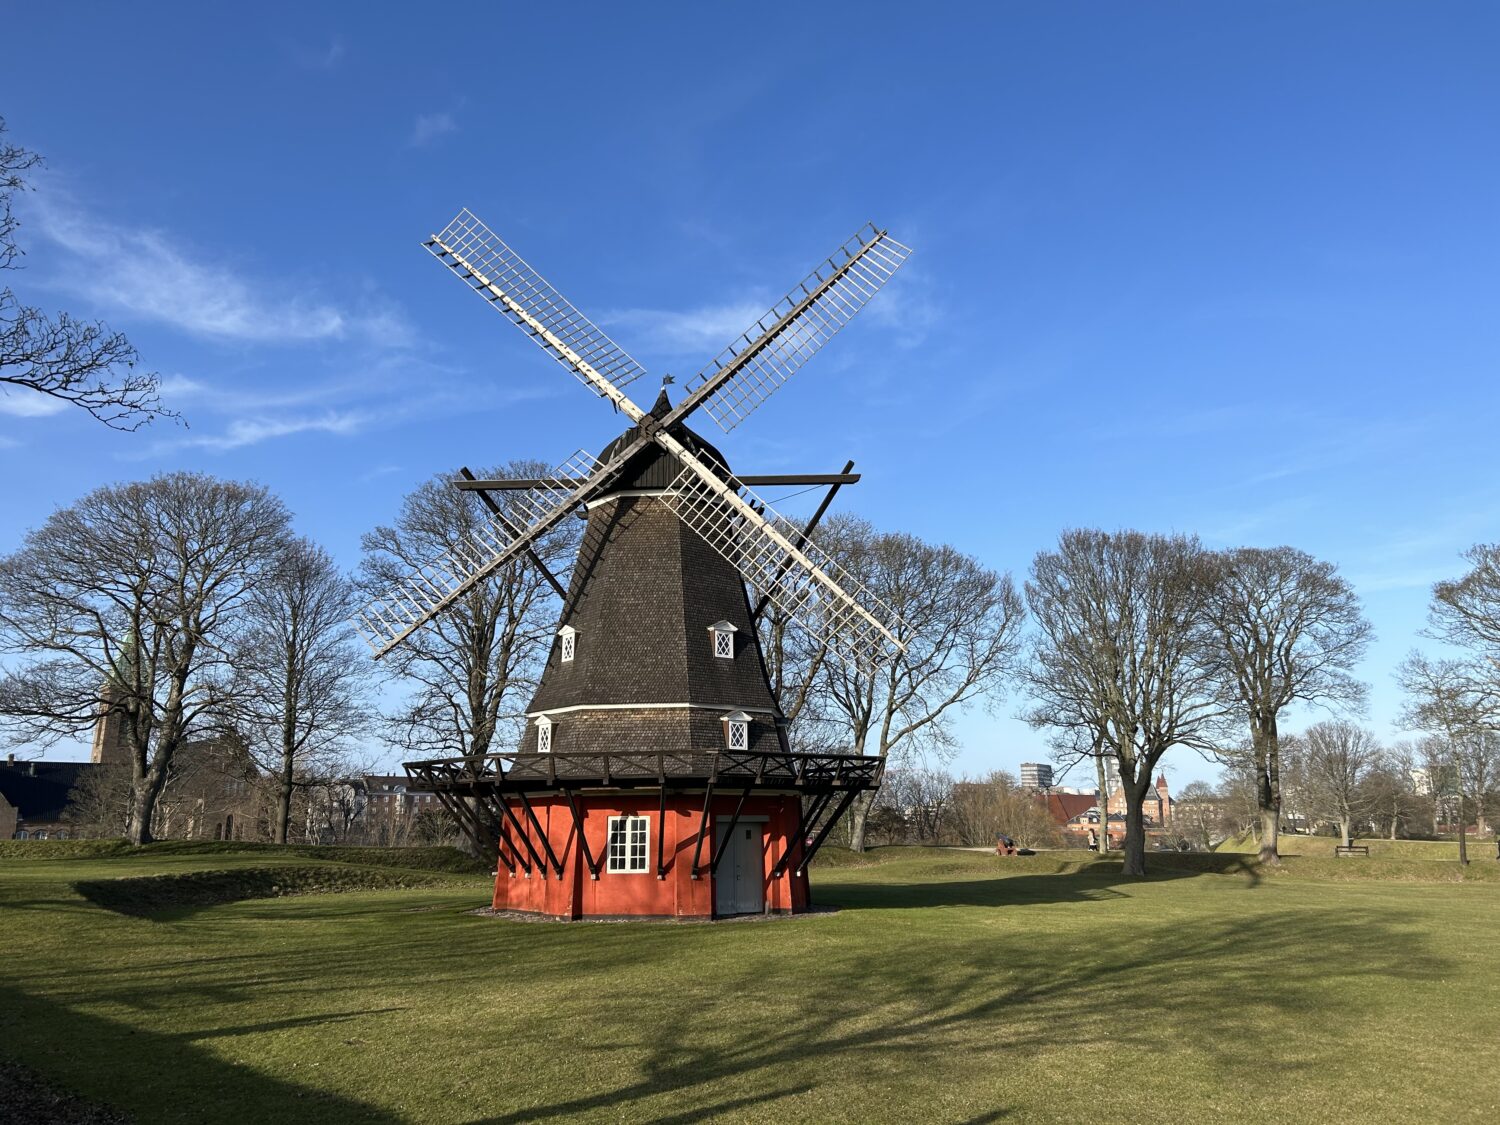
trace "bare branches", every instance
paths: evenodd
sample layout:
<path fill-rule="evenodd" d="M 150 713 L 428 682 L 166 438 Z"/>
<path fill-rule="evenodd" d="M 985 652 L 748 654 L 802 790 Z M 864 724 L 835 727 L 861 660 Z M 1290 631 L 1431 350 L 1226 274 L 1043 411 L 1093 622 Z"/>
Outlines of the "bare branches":
<path fill-rule="evenodd" d="M 0 721 L 20 736 L 46 739 L 81 733 L 94 724 L 101 698 L 118 715 L 132 762 L 133 798 L 130 835 L 135 843 L 149 840 L 154 806 L 174 757 L 217 702 L 242 625 L 246 602 L 279 553 L 289 521 L 283 505 L 260 486 L 220 481 L 202 474 L 174 473 L 141 482 L 97 488 L 29 534 L 19 550 L 0 561 L 0 651 L 17 659 L 13 670 L 0 679 Z"/>
<path fill-rule="evenodd" d="M 358 646 L 350 620 L 356 607 L 356 591 L 325 551 L 304 538 L 289 542 L 268 574 L 256 586 L 247 604 L 247 627 L 234 660 L 234 672 L 226 695 L 230 706 L 226 711 L 251 753 L 277 782 L 274 842 L 286 843 L 294 789 L 310 776 L 322 780 L 353 738 L 370 727 L 367 694 L 373 670 Z"/>
<path fill-rule="evenodd" d="M 1222 725 L 1226 710 L 1219 686 L 1220 662 L 1209 624 L 1204 553 L 1195 538 L 1075 529 L 1062 534 L 1057 550 L 1038 552 L 1025 592 L 1037 627 L 1025 680 L 1034 705 L 1024 717 L 1034 726 L 1053 728 L 1059 741 L 1082 755 L 1097 746 L 1117 759 L 1127 803 L 1126 873 L 1144 874 L 1143 802 L 1159 758 L 1174 745 L 1210 750 Z"/>
<path fill-rule="evenodd" d="M 1255 771 L 1261 822 L 1261 860 L 1276 861 L 1281 804 L 1279 751 L 1279 720 L 1294 701 L 1355 709 L 1362 707 L 1367 687 L 1350 674 L 1368 647 L 1371 631 L 1352 587 L 1328 564 L 1292 547 L 1240 548 L 1206 557 L 1207 612 L 1220 646 L 1223 690 L 1249 727 L 1249 765 Z"/>
<path fill-rule="evenodd" d="M 40 394 L 80 408 L 113 429 L 133 431 L 160 418 L 177 419 L 179 415 L 161 406 L 158 375 L 137 370 L 139 355 L 127 338 L 102 324 L 82 321 L 62 311 L 53 318 L 38 308 L 22 303 L 9 287 L 0 291 L 0 393 Z M 25 173 L 41 165 L 40 156 L 10 143 L 0 143 L 0 269 L 16 269 L 22 253 L 14 238 L 19 225 L 12 208 L 14 192 L 26 189 Z M 6 131 L 4 119 L 0 119 L 0 138 Z"/>

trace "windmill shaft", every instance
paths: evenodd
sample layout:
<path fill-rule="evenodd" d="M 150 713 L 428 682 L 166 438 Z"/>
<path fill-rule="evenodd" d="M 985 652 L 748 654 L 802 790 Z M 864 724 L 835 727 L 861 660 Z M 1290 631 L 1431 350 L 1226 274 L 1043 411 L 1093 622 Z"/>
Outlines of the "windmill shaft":
<path fill-rule="evenodd" d="M 600 395 L 609 399 L 634 422 L 639 422 L 645 414 L 624 393 L 578 354 L 540 320 L 466 258 L 435 236 L 432 242 L 479 283 L 478 287 L 489 292 L 520 322 L 536 337 L 543 341 L 589 382 Z"/>
<path fill-rule="evenodd" d="M 765 350 L 777 336 L 827 292 L 876 246 L 883 231 L 811 291 L 748 348 L 690 393 L 664 420 L 664 424 L 670 424 L 683 418 L 694 410 Z"/>

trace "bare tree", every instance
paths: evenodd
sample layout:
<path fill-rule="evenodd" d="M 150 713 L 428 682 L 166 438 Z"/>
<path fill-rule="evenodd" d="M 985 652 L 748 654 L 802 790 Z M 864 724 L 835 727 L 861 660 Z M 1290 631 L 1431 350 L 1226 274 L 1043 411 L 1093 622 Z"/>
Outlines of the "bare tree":
<path fill-rule="evenodd" d="M 1207 613 L 1208 577 L 1203 551 L 1195 538 L 1073 529 L 1062 534 L 1057 550 L 1037 553 L 1025 592 L 1037 626 L 1026 682 L 1034 704 L 1024 717 L 1035 727 L 1055 730 L 1054 744 L 1090 753 L 1096 741 L 1116 758 L 1127 809 L 1123 867 L 1125 874 L 1145 874 L 1144 804 L 1161 757 L 1174 745 L 1210 751 L 1225 714 L 1219 687 L 1221 672 Z"/>
<path fill-rule="evenodd" d="M 244 625 L 245 602 L 279 556 L 289 521 L 283 505 L 263 487 L 176 472 L 143 482 L 97 488 L 28 534 L 21 549 L 0 561 L 0 651 L 19 659 L 17 667 L 0 679 L 0 716 L 15 734 L 47 743 L 89 731 L 98 719 L 102 699 L 120 718 L 131 759 L 132 793 L 127 836 L 134 843 L 150 842 L 153 811 L 177 751 L 192 737 L 217 699 L 216 683 Z"/>
<path fill-rule="evenodd" d="M 320 767 L 340 758 L 352 738 L 369 729 L 370 710 L 367 695 L 373 673 L 366 652 L 358 645 L 350 621 L 358 602 L 357 592 L 324 549 L 300 537 L 287 544 L 271 571 L 257 583 L 246 603 L 247 627 L 236 656 L 225 712 L 261 767 L 276 780 L 272 842 L 287 843 L 294 791 L 301 783 L 323 784 L 329 771 Z"/>
<path fill-rule="evenodd" d="M 523 714 L 550 648 L 560 605 L 549 581 L 537 566 L 524 557 L 502 567 L 409 638 L 388 657 L 393 673 L 414 685 L 412 699 L 394 720 L 397 739 L 405 751 L 431 756 L 465 757 L 476 764 L 499 743 L 520 738 Z M 365 595 L 379 596 L 398 586 L 411 571 L 465 543 L 488 517 L 477 494 L 453 488 L 454 474 L 442 474 L 418 486 L 404 498 L 395 523 L 365 534 L 358 583 Z M 542 563 L 554 569 L 567 565 L 576 552 L 580 533 L 578 521 L 566 520 L 532 546 Z M 541 463 L 520 461 L 481 473 L 482 477 L 543 477 L 550 471 Z M 513 494 L 503 492 L 494 497 L 502 512 L 508 511 Z M 488 823 L 493 845 L 498 848 L 499 823 Z M 475 814 L 482 818 L 489 814 L 480 806 Z"/>
<path fill-rule="evenodd" d="M 1285 710 L 1295 702 L 1358 708 L 1363 705 L 1366 687 L 1350 674 L 1368 647 L 1371 632 L 1351 585 L 1336 573 L 1336 568 L 1292 547 L 1238 548 L 1213 555 L 1207 608 L 1222 649 L 1225 689 L 1249 724 L 1251 763 L 1256 775 L 1260 822 L 1260 860 L 1276 862 L 1281 803 L 1279 722 Z"/>
<path fill-rule="evenodd" d="M 868 591 L 891 608 L 900 619 L 898 637 L 907 647 L 874 670 L 831 659 L 823 661 L 820 681 L 844 738 L 855 754 L 873 753 L 885 759 L 910 753 L 944 751 L 951 745 L 951 720 L 963 705 L 997 694 L 1016 656 L 1024 608 L 1009 576 L 994 572 L 949 546 L 931 545 L 907 534 L 878 532 L 865 521 L 845 518 L 834 536 L 820 536 L 820 545 L 838 558 Z M 850 806 L 851 850 L 863 851 L 865 824 L 874 797 L 867 794 Z"/>
<path fill-rule="evenodd" d="M 1172 821 L 1198 850 L 1207 851 L 1222 837 L 1225 818 L 1225 800 L 1208 782 L 1192 781 L 1175 796 L 1172 805 Z"/>
<path fill-rule="evenodd" d="M 889 772 L 882 785 L 880 795 L 884 803 L 898 813 L 909 839 L 913 837 L 918 843 L 937 842 L 945 826 L 946 817 L 954 792 L 955 780 L 947 771 L 933 768 L 923 763 Z"/>
<path fill-rule="evenodd" d="M 131 431 L 160 418 L 178 418 L 160 405 L 158 375 L 135 370 L 140 356 L 124 335 L 110 331 L 104 324 L 80 321 L 63 312 L 51 317 L 38 308 L 22 304 L 8 286 L 0 291 L 0 395 L 15 387 L 25 394 L 38 393 L 79 407 L 111 428 Z M 18 224 L 11 207 L 15 192 L 27 189 L 25 174 L 42 164 L 39 155 L 4 141 L 5 121 L 0 117 L 0 269 L 15 270 L 23 253 L 14 239 Z"/>
<path fill-rule="evenodd" d="M 997 769 L 982 778 L 961 780 L 955 784 L 949 807 L 949 822 L 960 843 L 969 846 L 994 846 L 998 835 L 1005 834 L 1024 847 L 1058 846 L 1062 842 L 1060 833 L 1038 792 L 1021 786 L 1013 774 Z"/>
<path fill-rule="evenodd" d="M 1500 742 L 1496 736 L 1500 720 L 1493 697 L 1497 672 L 1488 664 L 1500 653 L 1500 649 L 1490 651 L 1478 644 L 1462 659 L 1433 660 L 1413 651 L 1398 669 L 1398 679 L 1409 696 L 1404 717 L 1410 726 L 1441 736 L 1425 739 L 1418 745 L 1434 798 L 1434 833 L 1449 796 L 1456 802 L 1459 862 L 1467 865 L 1465 798 L 1475 803 L 1479 816 L 1479 829 L 1483 833 L 1486 800 L 1500 773 Z M 1444 603 L 1435 599 L 1432 619 L 1447 620 L 1451 612 L 1436 608 Z M 1467 617 L 1460 615 L 1460 628 L 1467 628 Z"/>
<path fill-rule="evenodd" d="M 1422 797 L 1416 790 L 1413 782 L 1414 750 L 1409 744 L 1399 743 L 1383 748 L 1368 774 L 1365 783 L 1370 813 L 1376 818 L 1382 831 L 1391 841 L 1400 838 L 1408 825 L 1414 824 L 1423 813 Z"/>
<path fill-rule="evenodd" d="M 1354 823 L 1368 811 L 1369 794 L 1366 784 L 1370 772 L 1379 761 L 1381 749 L 1372 732 L 1346 719 L 1318 723 L 1309 728 L 1305 735 L 1304 761 L 1308 779 L 1308 798 L 1312 809 L 1319 817 L 1338 823 L 1344 846 L 1350 845 Z"/>

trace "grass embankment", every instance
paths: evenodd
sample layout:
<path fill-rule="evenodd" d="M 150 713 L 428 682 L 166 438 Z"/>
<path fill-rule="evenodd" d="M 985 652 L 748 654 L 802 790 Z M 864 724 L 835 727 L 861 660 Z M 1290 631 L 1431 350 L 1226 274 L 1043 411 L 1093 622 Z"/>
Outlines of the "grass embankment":
<path fill-rule="evenodd" d="M 1355 838 L 1352 843 L 1369 847 L 1371 859 L 1457 863 L 1458 857 L 1457 840 L 1393 840 L 1377 837 Z M 1281 855 L 1311 858 L 1334 858 L 1334 849 L 1342 840 L 1333 837 L 1283 834 L 1278 837 L 1278 850 Z M 1467 841 L 1467 853 L 1471 861 L 1496 860 L 1496 840 L 1492 837 L 1479 838 L 1472 836 Z M 1258 852 L 1258 844 L 1253 834 L 1223 842 L 1215 853 L 1254 854 Z M 1357 862 L 1361 857 L 1349 857 Z"/>
<path fill-rule="evenodd" d="M 1244 856 L 1151 856 L 1152 878 L 1125 881 L 1113 863 L 1058 854 L 1002 859 L 980 853 L 886 848 L 857 861 L 819 865 L 814 894 L 839 912 L 758 925 L 535 925 L 466 914 L 486 899 L 484 880 L 458 877 L 431 886 L 253 900 L 140 916 L 98 907 L 75 888 L 91 880 L 288 863 L 273 856 L 172 855 L 0 862 L 0 1049 L 53 1084 L 151 1121 L 237 1120 L 319 1122 L 768 1119 L 1075 1122 L 1106 1109 L 1111 1121 L 1428 1120 L 1492 1117 L 1500 1106 L 1500 1073 L 1465 1062 L 1486 1052 L 1500 1005 L 1493 936 L 1500 925 L 1500 886 L 1482 882 L 1329 882 L 1313 858 L 1265 876 Z"/>

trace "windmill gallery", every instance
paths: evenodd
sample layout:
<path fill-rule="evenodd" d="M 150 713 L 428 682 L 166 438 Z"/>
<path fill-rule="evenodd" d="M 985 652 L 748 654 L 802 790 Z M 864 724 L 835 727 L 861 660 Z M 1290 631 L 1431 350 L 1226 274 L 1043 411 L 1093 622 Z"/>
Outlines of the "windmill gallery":
<path fill-rule="evenodd" d="M 719 452 L 685 424 L 699 408 L 726 431 L 732 430 L 857 313 L 911 252 L 872 225 L 859 231 L 691 381 L 675 407 L 664 389 L 649 411 L 636 406 L 623 389 L 646 372 L 467 210 L 426 244 L 436 258 L 632 424 L 595 458 L 580 452 L 542 479 L 477 481 L 466 471 L 454 487 L 475 493 L 491 513 L 480 531 L 366 608 L 358 623 L 378 659 L 472 592 L 499 568 L 524 560 L 545 570 L 532 545 L 566 518 L 587 520 L 568 583 L 548 574 L 564 605 L 519 748 L 510 752 L 406 764 L 415 786 L 433 791 L 476 844 L 498 849 L 494 908 L 557 918 L 644 917 L 703 918 L 804 911 L 811 905 L 806 866 L 852 800 L 880 784 L 880 758 L 797 751 L 768 677 L 756 625 L 768 608 L 815 634 L 835 658 L 869 666 L 900 641 L 901 622 L 810 540 L 809 532 L 850 474 L 737 477 Z M 828 485 L 828 497 L 805 528 L 782 519 L 748 489 L 753 484 Z"/>

